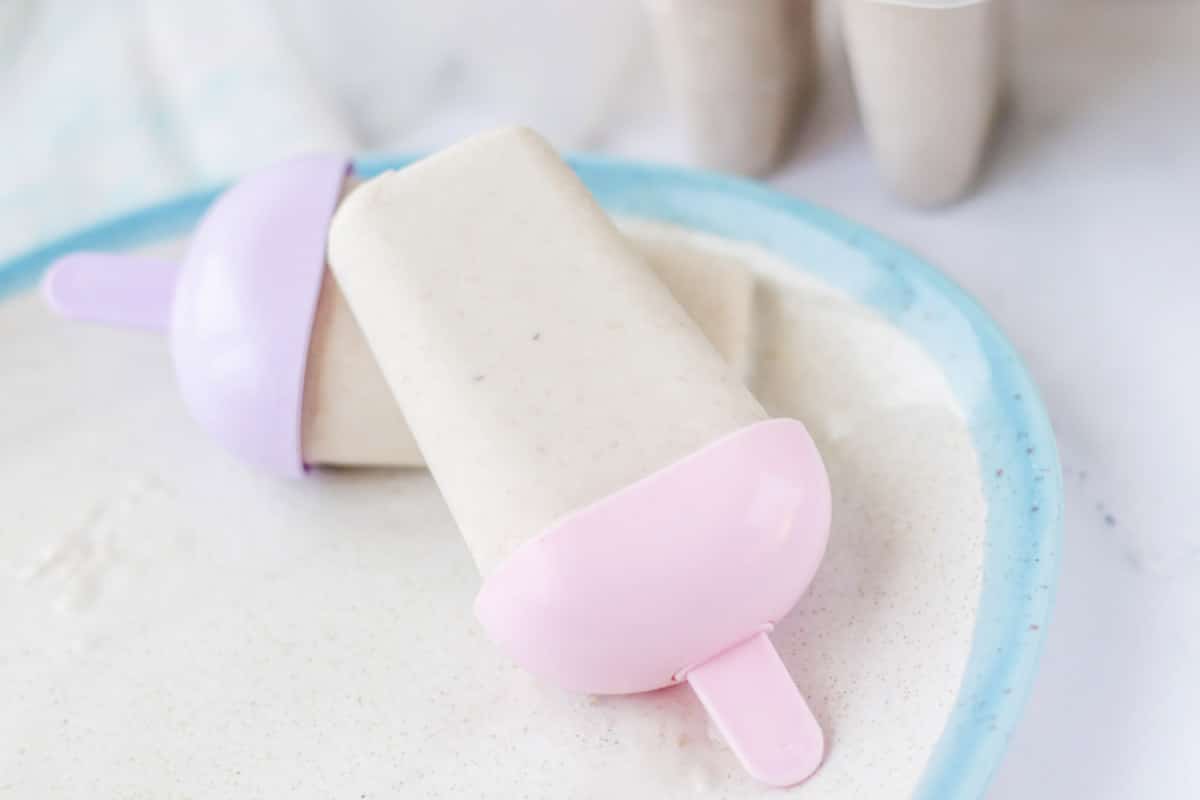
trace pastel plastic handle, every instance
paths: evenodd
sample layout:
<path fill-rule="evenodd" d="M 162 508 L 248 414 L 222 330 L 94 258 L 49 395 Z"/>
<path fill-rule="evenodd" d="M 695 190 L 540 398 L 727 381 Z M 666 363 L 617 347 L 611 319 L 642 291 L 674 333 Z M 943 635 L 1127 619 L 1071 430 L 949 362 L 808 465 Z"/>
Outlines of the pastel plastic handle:
<path fill-rule="evenodd" d="M 761 632 L 689 671 L 685 677 L 727 742 L 749 773 L 758 780 L 774 786 L 789 786 L 807 779 L 821 763 L 824 751 L 824 740 L 821 728 L 765 633 Z"/>
<path fill-rule="evenodd" d="M 64 256 L 53 265 L 43 281 L 43 293 L 51 308 L 66 318 L 168 332 L 180 393 L 195 419 L 233 454 L 274 474 L 299 477 L 306 472 L 301 443 L 303 399 L 309 342 L 325 264 L 326 234 L 350 169 L 349 160 L 333 153 L 297 157 L 254 171 L 219 196 L 207 209 L 192 235 L 189 250 L 178 265 L 152 258 L 84 252 Z"/>
<path fill-rule="evenodd" d="M 161 331 L 168 329 L 178 269 L 176 264 L 162 260 L 98 253 L 80 252 L 65 256 L 54 263 L 44 279 L 43 290 L 49 304 L 58 314 L 71 319 Z"/>
<path fill-rule="evenodd" d="M 823 737 L 815 719 L 766 636 L 772 624 L 788 614 L 810 583 L 823 556 L 830 528 L 832 501 L 828 476 L 814 441 L 799 421 L 773 418 L 747 426 L 562 519 L 519 548 L 488 577 L 475 601 L 476 614 L 490 638 L 521 666 L 563 688 L 588 694 L 624 694 L 650 690 L 687 680 L 748 771 L 765 783 L 783 786 L 801 782 L 815 770 L 823 756 Z"/>

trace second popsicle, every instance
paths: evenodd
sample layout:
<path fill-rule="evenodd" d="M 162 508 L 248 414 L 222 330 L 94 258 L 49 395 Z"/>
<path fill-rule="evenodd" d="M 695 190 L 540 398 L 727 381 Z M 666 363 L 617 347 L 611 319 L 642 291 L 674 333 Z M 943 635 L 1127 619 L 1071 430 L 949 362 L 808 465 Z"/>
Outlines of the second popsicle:
<path fill-rule="evenodd" d="M 181 393 L 192 415 L 226 448 L 252 464 L 282 475 L 299 476 L 310 466 L 423 466 L 423 458 L 337 285 L 324 266 L 329 221 L 343 196 L 354 190 L 349 159 L 334 155 L 313 155 L 290 159 L 251 174 L 217 197 L 198 224 L 185 258 L 177 262 L 120 254 L 81 252 L 62 257 L 48 272 L 43 287 L 52 307 L 70 318 L 167 331 Z M 738 375 L 747 371 L 753 278 L 744 271 L 710 267 L 701 273 L 664 260 L 649 265 L 693 314 Z"/>

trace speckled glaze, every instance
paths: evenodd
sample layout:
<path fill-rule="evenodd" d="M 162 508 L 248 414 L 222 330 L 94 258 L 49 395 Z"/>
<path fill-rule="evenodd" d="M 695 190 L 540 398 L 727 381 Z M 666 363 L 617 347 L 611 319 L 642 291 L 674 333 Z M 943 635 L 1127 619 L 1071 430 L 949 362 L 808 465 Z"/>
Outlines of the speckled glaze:
<path fill-rule="evenodd" d="M 1061 515 L 1061 481 L 1052 432 L 1033 386 L 1011 347 L 978 306 L 930 266 L 886 240 L 843 219 L 757 185 L 718 176 L 593 159 L 577 159 L 572 163 L 605 207 L 614 212 L 666 222 L 760 246 L 783 261 L 804 265 L 807 272 L 866 306 L 917 343 L 938 365 L 966 418 L 987 503 L 982 589 L 970 653 L 956 703 L 913 796 L 921 800 L 980 797 L 999 759 L 1027 694 L 1045 632 L 1055 578 Z M 112 250 L 143 246 L 180 235 L 193 225 L 216 192 L 198 193 L 79 233 L 0 266 L 0 295 L 31 285 L 44 267 L 60 254 L 83 248 Z M 161 487 L 140 484 L 126 488 L 143 506 L 163 494 Z M 381 159 L 358 164 L 366 175 L 408 163 L 407 159 Z M 280 489 L 296 503 L 306 503 L 298 489 Z M 319 504 L 308 503 L 308 515 L 320 517 Z M 198 536 L 199 532 L 179 531 L 173 536 Z M 673 703 L 666 695 L 656 702 Z"/>

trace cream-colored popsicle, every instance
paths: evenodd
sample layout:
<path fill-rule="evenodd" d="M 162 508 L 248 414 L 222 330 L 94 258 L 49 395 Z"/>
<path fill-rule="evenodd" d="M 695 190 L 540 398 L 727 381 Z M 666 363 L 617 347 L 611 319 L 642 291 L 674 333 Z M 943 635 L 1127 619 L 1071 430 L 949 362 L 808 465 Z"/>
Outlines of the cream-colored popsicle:
<path fill-rule="evenodd" d="M 421 467 L 425 461 L 334 278 L 325 272 L 314 319 L 305 380 L 301 438 L 305 464 L 334 466 L 380 466 Z M 647 263 L 696 322 L 738 376 L 748 378 L 751 367 L 754 283 L 753 274 L 737 265 L 729 266 L 713 259 L 666 257 L 652 238 L 634 236 L 630 245 L 644 254 Z M 621 226 L 640 230 L 635 220 L 623 221 Z"/>
<path fill-rule="evenodd" d="M 812 0 L 645 0 L 652 18 L 660 55 L 674 103 L 681 115 L 697 161 L 704 167 L 747 174 L 762 174 L 776 165 L 787 152 L 795 121 L 813 83 L 816 71 Z"/>
<path fill-rule="evenodd" d="M 879 168 L 890 187 L 906 200 L 926 206 L 950 202 L 966 191 L 976 173 L 989 136 L 1000 92 L 1000 61 L 1002 0 L 986 0 L 938 7 L 934 2 L 925 7 L 882 0 L 843 0 L 845 40 L 863 121 Z"/>
<path fill-rule="evenodd" d="M 323 278 L 314 320 L 304 385 L 301 438 L 304 462 L 313 465 L 340 466 L 388 466 L 411 467 L 424 465 L 423 458 L 358 326 L 333 278 L 327 271 Z"/>
<path fill-rule="evenodd" d="M 704 332 L 711 343 L 740 377 L 749 385 L 755 369 L 756 333 L 756 307 L 757 281 L 754 272 L 739 260 L 718 258 L 699 248 L 681 248 L 674 237 L 666 234 L 662 225 L 640 219 L 617 219 L 618 226 L 630 243 Z"/>
<path fill-rule="evenodd" d="M 728 433 L 765 418 L 765 412 L 662 283 L 630 248 L 578 179 L 541 138 L 526 129 L 510 129 L 475 138 L 404 170 L 374 178 L 348 197 L 335 216 L 329 240 L 329 264 L 483 574 L 555 520 L 697 450 Z"/>

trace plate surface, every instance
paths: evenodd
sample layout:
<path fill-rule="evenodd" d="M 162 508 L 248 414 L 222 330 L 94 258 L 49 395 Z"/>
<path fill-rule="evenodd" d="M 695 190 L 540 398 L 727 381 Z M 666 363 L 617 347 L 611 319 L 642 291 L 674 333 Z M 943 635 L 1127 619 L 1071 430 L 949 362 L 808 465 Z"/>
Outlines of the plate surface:
<path fill-rule="evenodd" d="M 912 340 L 936 363 L 965 418 L 975 452 L 987 509 L 982 584 L 964 676 L 947 723 L 922 773 L 916 798 L 979 798 L 1001 757 L 1028 690 L 1046 628 L 1056 574 L 1061 514 L 1061 480 L 1052 431 L 1035 389 L 1011 346 L 977 305 L 935 269 L 886 239 L 832 214 L 748 182 L 696 172 L 581 157 L 571 162 L 604 206 L 614 213 L 659 221 L 755 245 L 865 305 Z M 115 250 L 148 247 L 180 238 L 194 223 L 216 192 L 206 190 L 79 232 L 0 266 L 0 298 L 28 287 L 55 257 L 77 249 Z M 409 163 L 408 159 L 370 159 L 357 164 L 364 175 Z M 158 489 L 140 485 L 131 490 L 141 504 Z"/>

